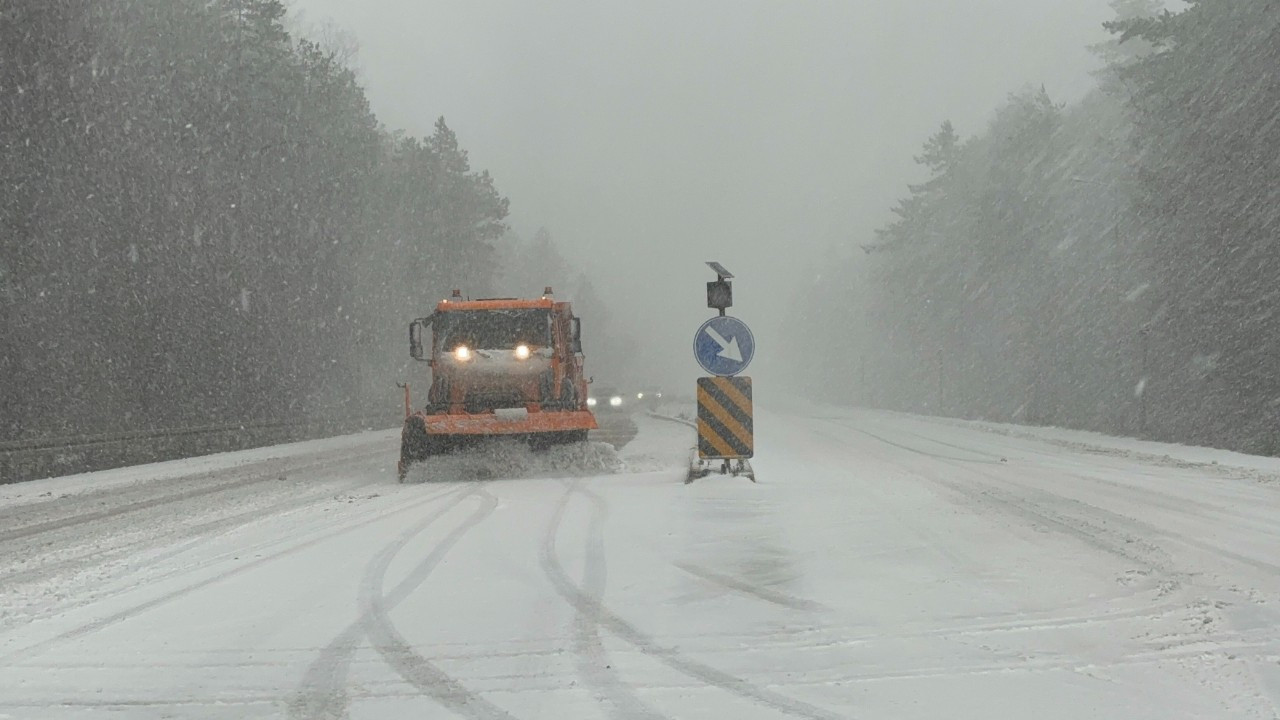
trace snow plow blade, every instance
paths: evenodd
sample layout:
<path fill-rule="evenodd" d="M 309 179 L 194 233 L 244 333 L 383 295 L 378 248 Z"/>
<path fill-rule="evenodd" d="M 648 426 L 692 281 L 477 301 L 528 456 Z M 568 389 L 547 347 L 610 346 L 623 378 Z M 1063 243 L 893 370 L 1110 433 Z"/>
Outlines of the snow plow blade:
<path fill-rule="evenodd" d="M 425 416 L 426 433 L 430 436 L 443 435 L 478 435 L 491 436 L 514 435 L 533 435 L 541 433 L 556 433 L 597 429 L 598 425 L 591 411 L 547 411 L 508 415 L 497 413 L 454 415 L 433 415 Z"/>
<path fill-rule="evenodd" d="M 559 411 L 510 413 L 498 412 L 460 415 L 427 415 L 419 413 L 407 417 L 402 433 L 401 455 L 397 470 L 399 482 L 404 482 L 410 466 L 428 461 L 431 457 L 467 448 L 492 439 L 507 439 L 524 442 L 534 449 L 544 449 L 552 446 L 587 442 L 589 431 L 598 427 L 595 417 L 590 411 Z"/>

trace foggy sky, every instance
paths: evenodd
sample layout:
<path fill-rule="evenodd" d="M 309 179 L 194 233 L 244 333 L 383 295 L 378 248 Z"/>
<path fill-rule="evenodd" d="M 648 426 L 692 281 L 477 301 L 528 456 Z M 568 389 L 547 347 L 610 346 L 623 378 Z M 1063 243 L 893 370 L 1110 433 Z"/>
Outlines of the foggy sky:
<path fill-rule="evenodd" d="M 1057 102 L 1077 100 L 1094 83 L 1088 72 L 1099 65 L 1085 47 L 1107 37 L 1100 24 L 1111 16 L 1105 0 L 950 0 L 807 2 L 744 0 L 681 2 L 597 2 L 502 0 L 292 0 L 304 27 L 329 23 L 351 34 L 359 49 L 355 61 L 376 113 L 389 128 L 424 136 L 442 114 L 470 153 L 474 168 L 491 170 L 500 191 L 511 199 L 511 225 L 526 235 L 546 225 L 568 257 L 589 270 L 628 332 L 639 333 L 659 375 L 689 379 L 699 372 L 689 350 L 697 325 L 714 311 L 705 308 L 704 282 L 714 278 L 702 261 L 719 260 L 737 275 L 734 314 L 753 324 L 762 361 L 768 354 L 797 351 L 770 344 L 777 323 L 803 308 L 789 307 L 793 289 L 834 245 L 866 242 L 910 183 L 922 178 L 910 159 L 943 119 L 951 119 L 964 138 L 978 133 L 1007 94 L 1027 84 L 1044 85 Z"/>

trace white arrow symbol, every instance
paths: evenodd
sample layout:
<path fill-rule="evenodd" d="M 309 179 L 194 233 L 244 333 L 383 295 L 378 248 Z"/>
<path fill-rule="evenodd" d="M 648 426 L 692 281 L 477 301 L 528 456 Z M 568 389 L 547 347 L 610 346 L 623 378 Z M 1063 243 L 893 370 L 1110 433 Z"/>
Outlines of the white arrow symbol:
<path fill-rule="evenodd" d="M 739 363 L 743 360 L 736 338 L 727 340 L 722 336 L 712 327 L 707 327 L 705 332 L 722 348 L 718 355 Z"/>

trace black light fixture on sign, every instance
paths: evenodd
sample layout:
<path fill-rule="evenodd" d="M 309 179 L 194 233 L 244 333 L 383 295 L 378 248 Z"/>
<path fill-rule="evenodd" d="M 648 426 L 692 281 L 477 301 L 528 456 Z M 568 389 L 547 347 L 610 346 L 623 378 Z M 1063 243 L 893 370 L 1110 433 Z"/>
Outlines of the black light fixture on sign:
<path fill-rule="evenodd" d="M 711 261 L 706 263 L 717 273 L 717 281 L 707 282 L 707 306 L 718 310 L 721 316 L 725 315 L 725 309 L 732 306 L 732 283 L 727 280 L 734 276 L 718 262 Z"/>

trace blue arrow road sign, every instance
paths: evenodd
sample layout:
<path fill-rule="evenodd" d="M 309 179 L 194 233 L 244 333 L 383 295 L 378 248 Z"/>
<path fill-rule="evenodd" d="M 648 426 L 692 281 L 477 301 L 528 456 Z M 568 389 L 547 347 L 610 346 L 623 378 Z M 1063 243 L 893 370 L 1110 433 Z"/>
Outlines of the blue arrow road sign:
<path fill-rule="evenodd" d="M 733 376 L 743 371 L 751 361 L 754 353 L 754 339 L 750 330 L 746 324 L 736 318 L 728 316 L 718 316 L 710 319 L 703 324 L 696 333 L 694 341 L 694 352 L 696 360 L 707 373 L 719 376 Z"/>

